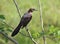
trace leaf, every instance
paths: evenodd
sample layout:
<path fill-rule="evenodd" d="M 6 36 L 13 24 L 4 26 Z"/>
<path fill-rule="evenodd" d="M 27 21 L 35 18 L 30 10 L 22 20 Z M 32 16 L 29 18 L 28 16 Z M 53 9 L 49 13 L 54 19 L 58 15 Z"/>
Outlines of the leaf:
<path fill-rule="evenodd" d="M 12 32 L 11 28 L 8 28 L 7 31 Z"/>
<path fill-rule="evenodd" d="M 0 31 L 4 31 L 4 28 L 2 27 L 1 26 Z"/>
<path fill-rule="evenodd" d="M 7 43 L 8 42 L 8 38 L 5 38 L 5 42 Z M 9 35 L 7 33 L 4 34 Z"/>
<path fill-rule="evenodd" d="M 5 19 L 4 15 L 0 15 L 0 19 Z"/>

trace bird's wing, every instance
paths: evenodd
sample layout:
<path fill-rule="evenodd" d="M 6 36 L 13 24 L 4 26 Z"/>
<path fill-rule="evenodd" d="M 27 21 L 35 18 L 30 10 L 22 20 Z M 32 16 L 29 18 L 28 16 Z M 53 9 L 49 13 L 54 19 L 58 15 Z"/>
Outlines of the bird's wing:
<path fill-rule="evenodd" d="M 22 17 L 20 23 L 23 27 L 27 25 L 32 18 L 32 16 L 28 17 Z"/>

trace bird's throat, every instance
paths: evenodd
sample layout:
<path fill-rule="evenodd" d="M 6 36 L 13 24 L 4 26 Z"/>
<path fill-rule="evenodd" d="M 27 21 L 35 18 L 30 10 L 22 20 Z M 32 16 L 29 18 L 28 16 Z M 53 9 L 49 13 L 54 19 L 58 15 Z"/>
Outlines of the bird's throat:
<path fill-rule="evenodd" d="M 32 15 L 32 12 L 29 12 L 30 15 Z"/>

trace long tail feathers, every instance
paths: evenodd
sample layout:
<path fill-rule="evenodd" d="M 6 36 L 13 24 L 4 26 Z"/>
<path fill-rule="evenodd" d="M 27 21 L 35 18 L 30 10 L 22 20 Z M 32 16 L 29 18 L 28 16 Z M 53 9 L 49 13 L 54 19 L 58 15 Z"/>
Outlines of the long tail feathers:
<path fill-rule="evenodd" d="M 17 27 L 13 32 L 11 36 L 13 37 L 14 36 L 18 33 L 21 27 L 21 25 L 18 25 Z"/>

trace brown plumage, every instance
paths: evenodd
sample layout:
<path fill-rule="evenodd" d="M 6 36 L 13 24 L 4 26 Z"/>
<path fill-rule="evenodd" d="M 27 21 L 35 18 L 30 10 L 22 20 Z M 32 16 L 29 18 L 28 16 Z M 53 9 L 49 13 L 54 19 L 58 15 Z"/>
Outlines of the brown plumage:
<path fill-rule="evenodd" d="M 19 31 L 21 27 L 22 28 L 26 27 L 28 23 L 29 23 L 32 18 L 32 12 L 36 10 L 33 8 L 31 8 L 23 15 L 19 24 L 13 32 L 11 36 L 15 36 Z"/>

